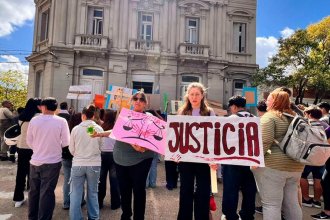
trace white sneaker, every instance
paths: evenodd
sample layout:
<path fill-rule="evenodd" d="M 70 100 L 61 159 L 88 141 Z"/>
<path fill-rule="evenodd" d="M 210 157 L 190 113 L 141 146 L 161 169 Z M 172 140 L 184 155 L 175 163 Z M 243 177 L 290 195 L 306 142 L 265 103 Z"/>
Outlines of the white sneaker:
<path fill-rule="evenodd" d="M 19 201 L 15 202 L 15 208 L 19 208 L 20 207 L 24 204 L 25 200 L 21 200 L 23 201 Z"/>

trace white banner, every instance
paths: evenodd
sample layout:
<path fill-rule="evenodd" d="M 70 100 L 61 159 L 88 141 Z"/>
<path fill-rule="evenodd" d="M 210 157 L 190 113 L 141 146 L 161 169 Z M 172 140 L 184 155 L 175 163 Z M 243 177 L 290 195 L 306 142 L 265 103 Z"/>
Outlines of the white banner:
<path fill-rule="evenodd" d="M 264 167 L 264 157 L 262 141 L 261 137 L 260 118 L 256 117 L 227 117 L 205 116 L 181 116 L 183 115 L 173 116 L 169 115 L 167 119 L 167 146 L 165 156 L 165 160 L 192 162 L 228 164 L 250 166 L 257 166 Z"/>
<path fill-rule="evenodd" d="M 91 100 L 92 98 L 92 86 L 90 85 L 71 85 L 69 89 L 69 91 L 66 98 L 69 99 L 87 100 Z"/>

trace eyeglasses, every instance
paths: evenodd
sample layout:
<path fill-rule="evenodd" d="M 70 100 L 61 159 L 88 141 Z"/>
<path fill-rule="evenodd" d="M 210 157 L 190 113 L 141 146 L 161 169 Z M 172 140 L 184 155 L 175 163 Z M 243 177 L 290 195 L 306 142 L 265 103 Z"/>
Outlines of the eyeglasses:
<path fill-rule="evenodd" d="M 141 97 L 142 98 L 134 97 L 131 99 L 134 101 L 138 101 L 139 100 L 141 102 L 145 102 L 145 98 Z"/>

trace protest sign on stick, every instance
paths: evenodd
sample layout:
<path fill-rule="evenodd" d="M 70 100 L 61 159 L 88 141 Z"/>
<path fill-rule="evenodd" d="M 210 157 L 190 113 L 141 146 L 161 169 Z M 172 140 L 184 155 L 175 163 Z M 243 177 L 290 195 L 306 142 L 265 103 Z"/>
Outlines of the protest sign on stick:
<path fill-rule="evenodd" d="M 123 108 L 120 113 L 118 118 L 112 131 L 110 137 L 120 141 L 132 144 L 136 144 L 163 155 L 165 154 L 166 140 L 166 134 L 165 132 L 166 122 L 154 116 L 142 113 L 137 112 L 124 108 Z"/>
<path fill-rule="evenodd" d="M 167 146 L 165 156 L 165 160 L 192 162 L 209 163 L 229 164 L 249 166 L 257 166 L 264 167 L 264 158 L 262 141 L 261 137 L 260 120 L 258 117 L 231 117 L 201 116 L 181 116 L 168 116 L 166 133 L 167 135 Z"/>
<path fill-rule="evenodd" d="M 92 86 L 90 85 L 71 85 L 69 89 L 69 91 L 67 95 L 67 99 L 87 100 L 91 100 L 92 98 Z"/>

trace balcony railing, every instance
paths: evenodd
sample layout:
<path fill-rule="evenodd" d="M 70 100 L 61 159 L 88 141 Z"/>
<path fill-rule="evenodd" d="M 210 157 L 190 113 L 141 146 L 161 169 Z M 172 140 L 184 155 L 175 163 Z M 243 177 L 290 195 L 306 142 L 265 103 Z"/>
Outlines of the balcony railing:
<path fill-rule="evenodd" d="M 161 47 L 161 43 L 159 41 L 145 40 L 130 39 L 129 44 L 129 50 L 130 52 L 134 52 L 147 53 L 160 54 Z"/>
<path fill-rule="evenodd" d="M 197 57 L 202 58 L 200 57 L 207 58 L 209 57 L 209 46 L 197 44 L 186 43 L 182 43 L 180 44 L 179 45 L 179 50 L 180 56 Z"/>
<path fill-rule="evenodd" d="M 96 35 L 91 35 L 81 34 L 77 34 L 79 35 L 75 35 L 75 45 L 76 47 L 94 49 L 108 49 L 108 44 L 109 42 L 108 37 Z"/>

